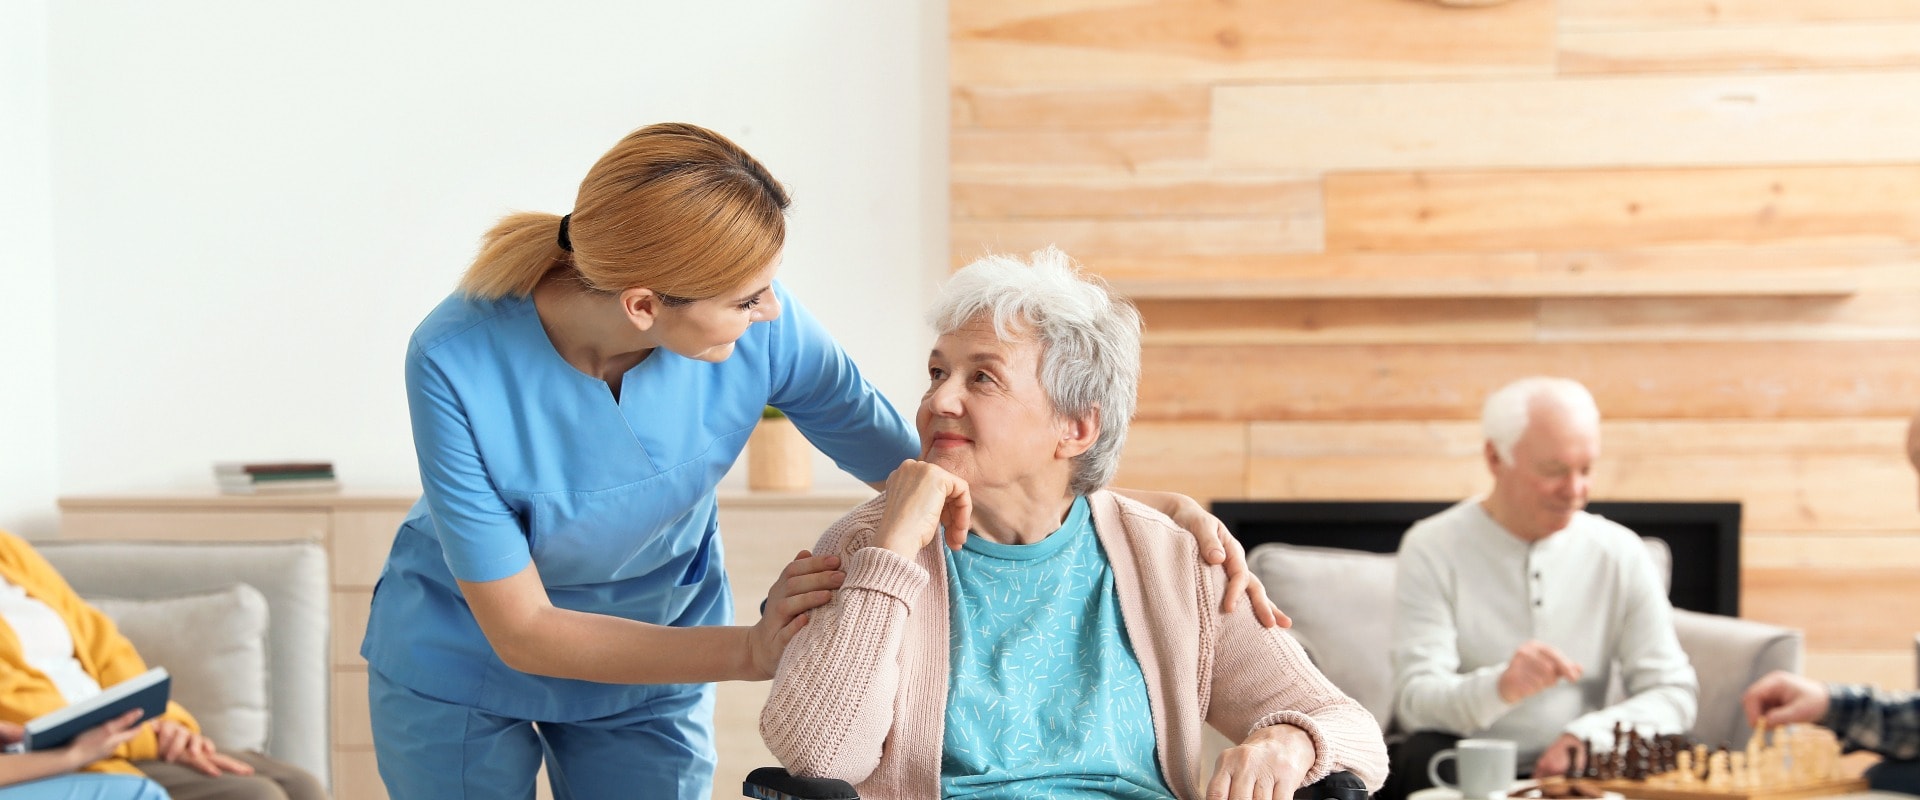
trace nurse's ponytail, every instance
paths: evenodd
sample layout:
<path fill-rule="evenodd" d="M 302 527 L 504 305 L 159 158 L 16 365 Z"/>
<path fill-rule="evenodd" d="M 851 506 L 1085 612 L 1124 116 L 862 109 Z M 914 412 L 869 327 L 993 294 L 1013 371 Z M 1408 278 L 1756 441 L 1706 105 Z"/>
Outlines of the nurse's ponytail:
<path fill-rule="evenodd" d="M 529 294 L 546 274 L 556 268 L 566 266 L 568 253 L 558 245 L 558 233 L 561 219 L 559 215 L 536 212 L 517 212 L 502 219 L 486 234 L 481 252 L 461 280 L 460 288 L 469 295 L 487 299 L 496 299 L 504 296 Z"/>
<path fill-rule="evenodd" d="M 739 290 L 771 264 L 784 244 L 784 213 L 790 202 L 786 192 L 758 161 L 723 136 L 695 125 L 671 123 L 648 126 L 628 135 L 596 163 L 582 183 L 563 238 L 560 214 L 517 212 L 502 219 L 486 234 L 480 254 L 459 283 L 463 292 L 484 299 L 530 294 L 543 278 L 556 269 L 567 269 L 586 290 L 608 292 L 644 287 L 675 298 L 703 299 Z"/>

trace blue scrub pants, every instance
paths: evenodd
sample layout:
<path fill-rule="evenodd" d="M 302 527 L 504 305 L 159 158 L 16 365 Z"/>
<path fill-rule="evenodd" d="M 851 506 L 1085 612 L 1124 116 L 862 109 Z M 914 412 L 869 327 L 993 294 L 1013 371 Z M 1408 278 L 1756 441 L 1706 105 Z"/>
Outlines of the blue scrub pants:
<path fill-rule="evenodd" d="M 713 684 L 659 686 L 657 694 L 631 709 L 601 718 L 560 723 L 509 718 L 423 695 L 369 670 L 370 700 L 378 769 L 391 797 L 413 800 L 527 800 L 534 797 L 536 773 L 544 756 L 555 800 L 633 797 L 709 800 L 716 762 L 712 734 Z"/>
<path fill-rule="evenodd" d="M 126 775 L 82 773 L 58 776 L 0 788 L 0 799 L 7 800 L 167 800 L 168 795 L 160 785 L 146 778 Z"/>

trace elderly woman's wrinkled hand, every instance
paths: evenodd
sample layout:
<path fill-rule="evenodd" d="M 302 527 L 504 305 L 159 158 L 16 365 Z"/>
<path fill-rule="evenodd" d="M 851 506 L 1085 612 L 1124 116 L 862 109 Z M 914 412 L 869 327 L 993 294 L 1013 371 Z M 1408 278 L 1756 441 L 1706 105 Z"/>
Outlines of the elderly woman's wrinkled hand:
<path fill-rule="evenodd" d="M 1301 785 L 1315 761 L 1316 753 L 1312 740 L 1304 730 L 1292 725 L 1279 724 L 1257 730 L 1239 745 L 1225 750 L 1218 759 L 1215 773 L 1205 796 L 1209 800 L 1289 800 Z"/>
<path fill-rule="evenodd" d="M 944 528 L 948 547 L 958 550 L 964 543 L 970 523 L 971 502 L 968 484 L 962 479 L 935 464 L 907 459 L 890 475 L 886 484 L 887 501 L 874 544 L 911 559 Z"/>

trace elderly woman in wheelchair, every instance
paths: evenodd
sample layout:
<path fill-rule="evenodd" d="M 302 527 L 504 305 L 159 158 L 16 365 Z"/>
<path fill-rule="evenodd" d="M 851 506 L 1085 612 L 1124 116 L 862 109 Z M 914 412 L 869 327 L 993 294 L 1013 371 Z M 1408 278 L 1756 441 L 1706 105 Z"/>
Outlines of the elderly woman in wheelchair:
<path fill-rule="evenodd" d="M 986 257 L 952 276 L 932 314 L 939 335 L 928 362 L 929 387 L 916 413 L 923 453 L 891 474 L 885 492 L 851 512 L 822 536 L 814 552 L 841 555 L 847 577 L 831 603 L 816 610 L 785 651 L 760 722 L 769 750 L 795 775 L 849 780 L 868 799 L 947 797 L 1283 798 L 1335 771 L 1349 771 L 1372 789 L 1385 777 L 1386 753 L 1374 718 L 1320 674 L 1284 630 L 1261 627 L 1245 603 L 1222 612 L 1223 572 L 1201 560 L 1192 537 L 1160 513 L 1104 489 L 1115 470 L 1136 400 L 1141 324 L 1133 306 L 1077 272 L 1065 255 L 1049 248 L 1031 260 Z M 1203 722 L 1235 741 L 1206 775 L 1200 763 Z"/>

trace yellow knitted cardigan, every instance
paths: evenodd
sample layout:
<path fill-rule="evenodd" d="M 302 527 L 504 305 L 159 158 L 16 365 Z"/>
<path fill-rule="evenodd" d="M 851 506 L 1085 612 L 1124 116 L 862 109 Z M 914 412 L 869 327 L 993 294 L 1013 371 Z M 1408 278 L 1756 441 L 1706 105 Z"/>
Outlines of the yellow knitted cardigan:
<path fill-rule="evenodd" d="M 0 531 L 0 577 L 24 589 L 27 594 L 51 607 L 67 624 L 80 664 L 104 688 L 146 672 L 147 666 L 134 648 L 106 615 L 85 602 L 28 542 L 4 531 Z M 65 706 L 67 702 L 47 676 L 26 664 L 21 643 L 10 626 L 0 619 L 0 720 L 21 723 Z M 155 734 L 150 727 L 115 751 L 115 756 L 85 767 L 86 771 L 141 775 L 131 762 L 159 758 Z M 180 704 L 169 702 L 164 717 L 199 732 L 198 723 Z"/>

